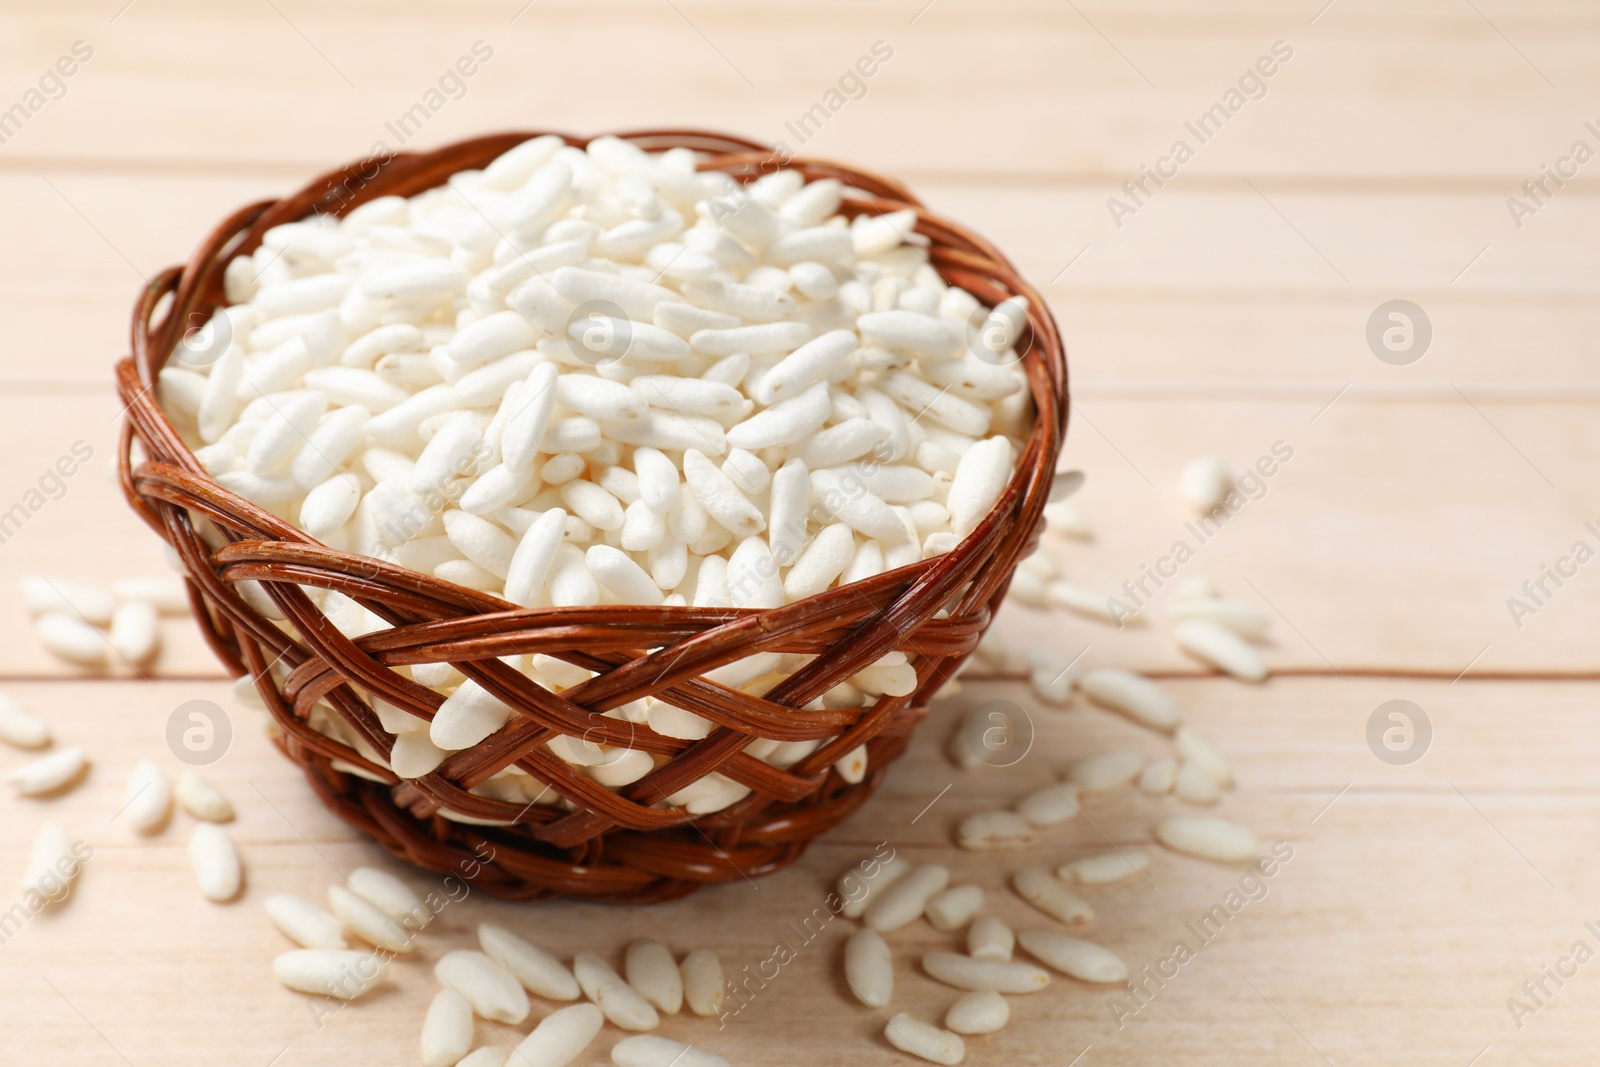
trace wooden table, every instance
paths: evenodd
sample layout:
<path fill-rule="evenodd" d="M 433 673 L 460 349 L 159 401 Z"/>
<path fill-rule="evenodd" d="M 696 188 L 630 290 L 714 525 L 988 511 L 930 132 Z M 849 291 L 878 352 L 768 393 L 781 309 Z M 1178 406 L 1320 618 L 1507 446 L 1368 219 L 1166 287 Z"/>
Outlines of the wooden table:
<path fill-rule="evenodd" d="M 1242 468 L 1283 441 L 1294 454 L 1185 570 L 1274 612 L 1273 681 L 1257 689 L 1208 676 L 1171 647 L 1159 594 L 1147 625 L 1122 631 L 1011 607 L 998 624 L 1014 639 L 1161 676 L 1191 719 L 1233 756 L 1241 784 L 1221 810 L 1293 848 L 1293 859 L 1121 1029 L 1103 991 L 1064 980 L 1015 1004 L 1010 1028 L 969 1042 L 970 1064 L 1566 1064 L 1593 1059 L 1600 962 L 1525 994 L 1580 941 L 1599 948 L 1596 862 L 1600 563 L 1582 566 L 1517 625 L 1506 602 L 1579 540 L 1600 545 L 1594 338 L 1600 322 L 1600 205 L 1593 161 L 1537 203 L 1522 190 L 1581 141 L 1597 148 L 1600 17 L 1579 0 L 1214 0 L 1206 5 L 892 0 L 751 5 L 730 0 L 467 0 L 463 2 L 64 0 L 0 11 L 0 109 L 18 101 L 79 40 L 92 50 L 55 98 L 0 131 L 0 306 L 10 345 L 0 372 L 0 511 L 22 500 L 53 460 L 82 439 L 95 459 L 4 539 L 0 589 L 31 572 L 106 579 L 162 572 L 157 542 L 127 513 L 107 473 L 119 416 L 109 379 L 135 289 L 237 204 L 282 192 L 380 141 L 431 145 L 484 130 L 699 125 L 779 140 L 879 40 L 894 54 L 800 149 L 900 174 L 931 204 L 994 238 L 1049 295 L 1069 344 L 1075 400 L 1066 461 L 1091 473 L 1081 499 L 1100 536 L 1048 545 L 1075 581 L 1113 590 L 1185 536 L 1174 487 L 1186 459 L 1213 450 Z M 95 756 L 88 783 L 57 802 L 8 800 L 0 872 L 11 886 L 39 822 L 58 817 L 96 847 L 75 898 L 0 944 L 0 1063 L 300 1065 L 413 1063 L 430 962 L 495 918 L 566 954 L 649 934 L 717 949 L 731 971 L 763 961 L 854 858 L 884 840 L 915 859 L 969 860 L 948 847 L 953 822 L 1045 782 L 1071 758 L 1122 741 L 1158 754 L 1159 741 L 1095 710 L 1040 708 L 1016 676 L 981 680 L 939 709 L 876 799 L 787 873 L 652 909 L 467 901 L 448 910 L 383 992 L 328 1018 L 273 983 L 267 961 L 284 946 L 259 907 L 276 890 L 316 895 L 354 865 L 398 866 L 326 814 L 241 708 L 231 751 L 210 770 L 236 800 L 250 886 L 238 905 L 206 905 L 189 886 L 181 824 L 149 843 L 111 822 L 133 761 L 160 755 L 167 716 L 189 698 L 228 703 L 228 685 L 185 621 L 173 620 L 156 670 L 88 678 L 45 657 L 14 598 L 0 613 L 0 682 Z M 906 1063 L 841 985 L 842 922 L 809 944 L 727 1026 L 674 1018 L 662 1030 L 749 1065 Z M 1096 893 L 1095 935 L 1137 966 L 1161 960 L 1240 875 L 1158 851 L 1150 880 Z M 955 772 L 939 751 L 956 712 L 989 697 L 1027 707 L 1039 733 L 1031 756 L 1010 771 Z M 1178 805 L 1130 794 L 1099 800 L 1035 860 L 1148 841 L 1153 819 Z M 1368 749 L 1368 719 L 1389 699 L 1415 701 L 1433 724 L 1427 755 L 1402 767 Z M 1395 298 L 1415 302 L 1432 324 L 1431 346 L 1406 366 L 1381 361 L 1367 343 L 1368 317 Z M 916 954 L 947 939 L 920 925 L 898 935 L 897 1004 L 933 1019 L 952 995 L 916 972 Z M 455 98 L 429 111 L 427 92 L 477 41 L 493 51 Z M 1009 858 L 966 869 L 1008 920 L 1035 922 L 1002 887 Z M 1227 95 L 1281 41 L 1272 74 Z M 1129 196 L 1142 163 L 1174 175 Z M 1186 124 L 1213 115 L 1204 144 Z"/>

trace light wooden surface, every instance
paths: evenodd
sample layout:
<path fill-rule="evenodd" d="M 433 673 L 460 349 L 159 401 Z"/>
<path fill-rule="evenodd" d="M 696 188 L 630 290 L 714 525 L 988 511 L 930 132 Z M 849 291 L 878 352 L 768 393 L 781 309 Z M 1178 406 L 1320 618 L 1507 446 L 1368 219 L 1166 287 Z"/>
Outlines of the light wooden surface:
<path fill-rule="evenodd" d="M 1184 460 L 1210 450 L 1244 466 L 1283 440 L 1295 456 L 1186 570 L 1273 610 L 1275 680 L 1257 689 L 1210 677 L 1170 647 L 1159 597 L 1145 625 L 1122 630 L 1011 606 L 997 623 L 1012 639 L 1162 675 L 1189 717 L 1233 756 L 1241 784 L 1222 811 L 1295 848 L 1293 861 L 1143 1011 L 1119 1031 L 1100 991 L 1064 980 L 1016 1003 L 1010 1028 L 969 1042 L 969 1064 L 1567 1064 L 1592 1055 L 1600 980 L 1590 963 L 1518 1027 L 1506 1008 L 1597 921 L 1597 577 L 1583 570 L 1518 629 L 1504 603 L 1600 519 L 1593 335 L 1600 324 L 1600 162 L 1589 165 L 1518 229 L 1504 203 L 1587 132 L 1600 72 L 1600 14 L 1581 0 L 1048 3 L 1044 0 L 746 4 L 725 0 L 205 3 L 181 0 L 70 0 L 0 9 L 0 110 L 79 39 L 95 56 L 0 149 L 0 306 L 10 345 L 0 364 L 0 511 L 79 439 L 95 458 L 0 548 L 0 589 L 34 572 L 102 579 L 161 572 L 159 545 L 125 510 L 107 473 L 119 414 L 108 382 L 140 279 L 181 258 L 221 214 L 366 150 L 476 40 L 495 55 L 415 139 L 428 145 L 491 129 L 697 125 L 777 139 L 877 39 L 895 56 L 804 150 L 900 174 L 934 206 L 994 238 L 1049 295 L 1069 345 L 1075 403 L 1065 462 L 1091 472 L 1080 502 L 1099 530 L 1094 542 L 1047 541 L 1073 580 L 1111 592 L 1184 534 L 1174 486 Z M 466 901 L 450 907 L 381 994 L 322 1020 L 272 981 L 267 961 L 284 946 L 259 909 L 271 891 L 316 895 L 357 864 L 396 865 L 325 813 L 261 735 L 184 619 L 166 622 L 167 650 L 154 670 L 89 679 L 44 657 L 11 597 L 0 608 L 0 683 L 95 754 L 88 782 L 55 802 L 8 800 L 0 875 L 11 886 L 38 823 L 57 817 L 96 847 L 74 899 L 0 944 L 3 1063 L 320 1065 L 413 1063 L 429 963 L 494 917 L 560 951 L 617 950 L 634 935 L 716 948 L 732 971 L 766 958 L 845 866 L 883 840 L 911 856 L 960 864 L 1008 920 L 1045 925 L 1001 887 L 1020 857 L 975 864 L 946 845 L 960 815 L 1013 800 L 1076 756 L 1121 742 L 1158 754 L 1159 742 L 1096 710 L 1039 708 L 1015 679 L 982 680 L 938 710 L 878 797 L 787 873 L 652 909 Z M 161 756 L 168 714 L 195 697 L 230 708 L 237 738 L 213 773 L 235 799 L 250 885 L 239 904 L 208 906 L 188 886 L 181 822 L 146 842 L 111 821 L 134 760 Z M 747 1065 L 899 1063 L 875 1014 L 850 1000 L 838 976 L 843 921 L 815 940 L 726 1027 L 677 1018 L 662 1029 Z M 1158 851 L 1149 882 L 1096 892 L 1096 936 L 1137 966 L 1160 957 L 1239 875 Z M 1280 39 L 1295 55 L 1150 203 L 1116 228 L 1105 203 Z M 954 714 L 982 698 L 1025 707 L 1039 731 L 1031 755 L 1011 771 L 956 772 L 940 754 Z M 1140 845 L 1174 801 L 1105 797 L 1033 858 L 1053 862 L 1115 843 Z M 1434 324 L 1433 348 L 1410 367 L 1380 363 L 1363 339 L 1369 313 L 1393 297 L 1422 304 Z M 1390 767 L 1366 747 L 1368 716 L 1395 697 L 1424 707 L 1435 735 L 1420 763 Z M 916 972 L 919 951 L 947 941 L 921 925 L 899 934 L 896 1004 L 932 1020 L 953 997 Z"/>

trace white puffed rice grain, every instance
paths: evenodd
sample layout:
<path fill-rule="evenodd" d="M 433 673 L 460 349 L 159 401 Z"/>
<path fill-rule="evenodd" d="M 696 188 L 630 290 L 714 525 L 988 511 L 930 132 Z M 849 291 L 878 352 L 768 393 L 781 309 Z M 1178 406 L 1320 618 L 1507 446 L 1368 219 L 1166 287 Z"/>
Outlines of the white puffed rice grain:
<path fill-rule="evenodd" d="M 1255 857 L 1259 849 L 1259 842 L 1251 831 L 1235 823 L 1217 818 L 1181 816 L 1167 819 L 1156 827 L 1156 837 L 1159 842 L 1176 852 L 1224 863 L 1237 862 Z"/>

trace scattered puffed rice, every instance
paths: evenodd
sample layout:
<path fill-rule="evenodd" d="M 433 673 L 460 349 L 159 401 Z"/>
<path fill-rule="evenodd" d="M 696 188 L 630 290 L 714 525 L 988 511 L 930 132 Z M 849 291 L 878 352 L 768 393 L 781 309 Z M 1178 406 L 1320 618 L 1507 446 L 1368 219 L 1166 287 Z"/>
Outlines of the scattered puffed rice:
<path fill-rule="evenodd" d="M 1151 860 L 1148 854 L 1138 850 L 1116 850 L 1083 857 L 1065 864 L 1057 869 L 1058 876 L 1064 880 L 1084 885 L 1094 885 L 1107 884 L 1131 877 L 1147 869 Z"/>
<path fill-rule="evenodd" d="M 899 1013 L 889 1020 L 885 1032 L 886 1039 L 897 1049 L 933 1063 L 945 1065 L 959 1064 L 964 1060 L 965 1046 L 958 1035 L 918 1020 L 906 1013 Z"/>
<path fill-rule="evenodd" d="M 142 601 L 129 601 L 119 605 L 114 613 L 107 638 L 111 647 L 123 660 L 137 668 L 146 664 L 154 658 L 159 649 L 160 639 L 159 622 L 156 608 Z"/>
<path fill-rule="evenodd" d="M 1196 576 L 1182 581 L 1174 589 L 1174 594 L 1179 601 L 1205 600 L 1221 597 L 1221 591 L 1216 582 L 1208 576 Z"/>
<path fill-rule="evenodd" d="M 1172 629 L 1174 639 L 1181 649 L 1207 664 L 1243 681 L 1260 682 L 1266 679 L 1268 672 L 1265 662 L 1259 653 L 1236 633 L 1214 622 L 1203 619 L 1189 619 L 1175 624 Z"/>
<path fill-rule="evenodd" d="M 639 940 L 628 945 L 625 954 L 624 974 L 629 985 L 654 1007 L 665 1014 L 677 1014 L 681 1009 L 683 1001 L 683 988 L 680 970 L 670 950 L 662 943 L 650 940 Z"/>
<path fill-rule="evenodd" d="M 1178 769 L 1177 761 L 1169 757 L 1152 761 L 1139 776 L 1138 787 L 1142 793 L 1153 796 L 1162 796 L 1171 793 L 1175 786 Z"/>
<path fill-rule="evenodd" d="M 461 994 L 452 989 L 447 988 L 439 991 L 434 997 L 425 1015 L 420 1040 L 421 1057 L 424 1067 L 454 1067 L 471 1049 L 474 1033 L 473 1007 Z"/>
<path fill-rule="evenodd" d="M 1048 505 L 1060 504 L 1076 493 L 1086 481 L 1086 474 L 1080 470 L 1068 470 L 1059 472 L 1053 477 L 1048 499 Z"/>
<path fill-rule="evenodd" d="M 991 915 L 983 915 L 976 918 L 968 930 L 967 944 L 968 954 L 975 958 L 1003 961 L 1011 960 L 1015 941 L 1014 932 L 1001 920 Z"/>
<path fill-rule="evenodd" d="M 1143 756 L 1130 750 L 1112 750 L 1087 757 L 1074 763 L 1068 771 L 1068 779 L 1084 793 L 1103 792 L 1123 788 L 1135 780 L 1144 766 Z"/>
<path fill-rule="evenodd" d="M 958 930 L 970 922 L 984 904 L 984 893 L 982 888 L 976 885 L 967 884 L 948 888 L 930 898 L 925 908 L 925 916 L 935 929 L 947 932 Z"/>
<path fill-rule="evenodd" d="M 273 924 L 286 936 L 304 948 L 344 950 L 348 945 L 343 935 L 343 926 L 336 917 L 301 897 L 291 894 L 275 894 L 264 901 L 264 907 Z"/>
<path fill-rule="evenodd" d="M 1026 795 L 1016 806 L 1016 812 L 1035 827 L 1044 828 L 1054 827 L 1075 818 L 1079 813 L 1079 786 L 1074 783 L 1053 783 Z"/>
<path fill-rule="evenodd" d="M 45 796 L 61 792 L 77 784 L 88 767 L 86 751 L 81 745 L 62 749 L 13 769 L 6 776 L 7 783 L 18 793 L 25 796 Z"/>
<path fill-rule="evenodd" d="M 419 930 L 426 926 L 432 915 L 422 898 L 396 876 L 374 868 L 364 867 L 353 870 L 347 878 L 350 890 L 376 907 L 391 920 L 412 930 Z"/>
<path fill-rule="evenodd" d="M 190 614 L 191 607 L 187 584 L 183 579 L 175 577 L 151 577 L 120 579 L 111 582 L 111 592 L 118 601 L 140 601 L 150 605 L 163 615 L 181 616 Z"/>
<path fill-rule="evenodd" d="M 367 992 L 381 981 L 386 969 L 385 961 L 378 956 L 351 950 L 299 949 L 283 953 L 275 958 L 273 968 L 278 981 L 289 988 L 301 992 L 324 995 L 343 1000 L 352 1000 Z"/>
<path fill-rule="evenodd" d="M 18 702 L 12 698 L 0 695 L 0 741 L 18 749 L 31 750 L 45 748 L 51 743 L 51 733 L 47 724 L 31 714 Z"/>
<path fill-rule="evenodd" d="M 1084 982 L 1099 983 L 1112 983 L 1124 981 L 1128 973 L 1126 965 L 1116 954 L 1091 942 L 1050 931 L 1028 930 L 1018 934 L 1018 942 L 1024 950 L 1057 971 Z"/>
<path fill-rule="evenodd" d="M 63 661 L 74 665 L 93 668 L 103 668 L 107 664 L 109 647 L 105 635 L 77 615 L 60 612 L 53 612 L 40 616 L 35 623 L 35 630 L 46 650 Z"/>
<path fill-rule="evenodd" d="M 1207 805 L 1216 803 L 1220 798 L 1221 788 L 1214 777 L 1202 768 L 1192 763 L 1185 762 L 1179 765 L 1175 781 L 1174 791 L 1178 798 L 1190 804 Z"/>
<path fill-rule="evenodd" d="M 111 623 L 117 604 L 117 598 L 93 584 L 65 579 L 40 576 L 27 576 L 20 581 L 23 597 L 30 613 L 36 617 L 57 613 L 77 617 L 95 626 L 105 626 Z"/>
<path fill-rule="evenodd" d="M 726 996 L 726 982 L 723 969 L 718 958 L 712 950 L 705 948 L 697 948 L 688 953 L 680 964 L 684 987 L 685 1003 L 694 1014 L 704 1017 L 713 1017 L 719 1015 Z"/>
<path fill-rule="evenodd" d="M 1046 589 L 1046 599 L 1049 604 L 1067 609 L 1088 618 L 1121 624 L 1138 618 L 1138 611 L 1129 612 L 1119 599 L 1110 595 L 1060 580 L 1048 582 Z"/>
<path fill-rule="evenodd" d="M 710 1052 L 666 1038 L 653 1035 L 637 1035 L 623 1039 L 612 1048 L 611 1056 L 614 1067 L 732 1067 L 727 1060 Z"/>
<path fill-rule="evenodd" d="M 1220 818 L 1186 817 L 1169 818 L 1156 827 L 1156 839 L 1174 851 L 1219 862 L 1236 862 L 1253 858 L 1259 850 L 1259 844 L 1254 834 L 1242 826 Z"/>
<path fill-rule="evenodd" d="M 230 802 L 224 794 L 195 771 L 187 770 L 180 774 L 173 788 L 173 795 L 179 806 L 192 817 L 203 821 L 215 823 L 226 823 L 234 819 L 234 810 Z"/>
<path fill-rule="evenodd" d="M 1018 569 L 1013 574 L 1007 592 L 1008 598 L 1028 606 L 1038 608 L 1048 608 L 1051 602 L 1046 588 L 1046 583 L 1033 572 Z"/>
<path fill-rule="evenodd" d="M 880 1008 L 888 1006 L 893 988 L 893 962 L 890 947 L 878 932 L 869 928 L 862 928 L 852 934 L 845 945 L 845 972 L 846 982 L 854 996 L 867 1006 Z"/>
<path fill-rule="evenodd" d="M 947 1011 L 945 1022 L 947 1029 L 957 1034 L 972 1035 L 993 1033 L 1003 1028 L 1010 1019 L 1010 1005 L 1000 993 L 991 990 L 968 992 L 955 1001 Z"/>
<path fill-rule="evenodd" d="M 329 890 L 329 901 L 333 912 L 348 930 L 375 947 L 391 953 L 402 954 L 411 952 L 414 948 L 413 940 L 408 932 L 381 909 L 365 898 L 342 886 L 331 886 Z"/>
<path fill-rule="evenodd" d="M 1270 620 L 1266 613 L 1254 605 L 1240 601 L 1213 597 L 1179 597 L 1170 608 L 1169 615 L 1174 621 L 1205 620 L 1224 627 L 1249 640 L 1263 640 L 1270 630 Z"/>
<path fill-rule="evenodd" d="M 970 770 L 982 763 L 979 753 L 969 737 L 975 730 L 981 738 L 983 727 L 979 724 L 984 714 L 977 705 L 957 717 L 955 726 L 946 743 L 945 752 L 955 766 L 962 770 Z"/>
<path fill-rule="evenodd" d="M 571 1005 L 558 1009 L 540 1021 L 530 1034 L 519 1043 L 512 1055 L 517 1067 L 568 1067 L 599 1035 L 605 1021 L 603 1014 L 594 1004 L 583 1003 Z"/>
<path fill-rule="evenodd" d="M 956 842 L 960 848 L 979 851 L 1028 848 L 1037 843 L 1040 835 L 1034 824 L 1020 814 L 1003 811 L 978 812 L 963 819 L 956 831 Z"/>
<path fill-rule="evenodd" d="M 454 1067 L 506 1067 L 513 1050 L 502 1046 L 488 1046 L 474 1050 L 457 1063 Z M 531 1063 L 531 1060 L 524 1060 L 523 1063 Z M 517 1067 L 524 1067 L 521 1063 Z"/>
<path fill-rule="evenodd" d="M 1048 704 L 1063 705 L 1069 703 L 1076 675 L 1073 659 L 1045 649 L 1035 648 L 1028 651 L 1029 682 L 1036 695 Z"/>
<path fill-rule="evenodd" d="M 998 630 L 992 627 L 981 637 L 974 654 L 993 670 L 1005 670 L 1009 664 L 1009 650 L 1004 638 Z"/>
<path fill-rule="evenodd" d="M 1174 701 L 1153 682 L 1133 672 L 1111 668 L 1101 668 L 1086 672 L 1079 680 L 1077 686 L 1091 701 L 1152 729 L 1169 732 L 1179 725 L 1181 717 Z"/>
<path fill-rule="evenodd" d="M 1014 873 L 1012 877 L 1013 888 L 1021 898 L 1042 912 L 1064 923 L 1071 925 L 1089 922 L 1094 918 L 1093 907 L 1048 872 L 1037 868 L 1025 868 Z"/>
<path fill-rule="evenodd" d="M 870 856 L 841 875 L 835 888 L 843 903 L 839 913 L 846 918 L 860 918 L 867 908 L 873 895 L 880 893 L 913 869 L 912 865 L 900 855 L 893 855 L 885 861 Z"/>
<path fill-rule="evenodd" d="M 929 900 L 949 885 L 950 875 L 948 868 L 934 863 L 916 868 L 875 895 L 862 916 L 865 926 L 881 933 L 887 933 L 909 924 L 922 915 Z"/>
<path fill-rule="evenodd" d="M 1221 507 L 1232 489 L 1233 481 L 1224 460 L 1214 455 L 1199 456 L 1185 466 L 1181 474 L 1180 487 L 1183 498 L 1198 515 L 1204 516 L 1209 515 Z"/>
<path fill-rule="evenodd" d="M 188 854 L 196 881 L 202 895 L 213 902 L 224 903 L 237 897 L 242 886 L 243 870 L 238 851 L 230 835 L 222 827 L 209 823 L 200 823 L 193 829 L 188 846 Z"/>
<path fill-rule="evenodd" d="M 655 1008 L 621 978 L 611 965 L 593 953 L 581 952 L 574 959 L 573 972 L 585 996 L 599 1007 L 608 1021 L 622 1029 L 633 1031 L 651 1030 L 660 1024 L 659 1014 Z"/>
<path fill-rule="evenodd" d="M 1047 523 L 1047 532 L 1083 541 L 1093 540 L 1093 528 L 1075 501 L 1066 500 L 1047 505 L 1044 512 Z"/>
<path fill-rule="evenodd" d="M 24 894 L 33 894 L 48 903 L 58 903 L 65 900 L 81 870 L 83 860 L 92 854 L 82 842 L 75 842 L 59 823 L 47 820 L 41 827 L 30 852 L 21 886 Z"/>
<path fill-rule="evenodd" d="M 164 773 L 152 760 L 140 760 L 130 777 L 127 796 L 123 809 L 136 832 L 145 835 L 155 834 L 166 825 L 172 804 L 171 788 Z"/>
<path fill-rule="evenodd" d="M 503 927 L 488 923 L 479 925 L 478 932 L 480 945 L 484 953 L 511 973 L 526 990 L 546 999 L 565 1002 L 576 1000 L 582 991 L 571 971 L 554 956 Z"/>
<path fill-rule="evenodd" d="M 1174 743 L 1178 753 L 1185 763 L 1197 766 L 1215 780 L 1220 787 L 1227 788 L 1233 784 L 1234 776 L 1229 762 L 1219 749 L 1192 728 L 1184 726 L 1178 729 L 1174 736 Z"/>
<path fill-rule="evenodd" d="M 458 992 L 470 1003 L 474 1012 L 487 1020 L 516 1025 L 529 1015 L 530 1005 L 526 992 L 510 973 L 484 953 L 468 950 L 457 950 L 448 953 L 437 962 L 433 971 L 441 984 Z"/>
<path fill-rule="evenodd" d="M 1016 961 L 1003 962 L 976 958 L 953 952 L 937 951 L 925 954 L 922 959 L 923 967 L 930 977 L 958 989 L 969 990 L 991 990 L 1008 994 L 1023 994 L 1040 991 L 1049 985 L 1049 975 L 1037 966 Z"/>

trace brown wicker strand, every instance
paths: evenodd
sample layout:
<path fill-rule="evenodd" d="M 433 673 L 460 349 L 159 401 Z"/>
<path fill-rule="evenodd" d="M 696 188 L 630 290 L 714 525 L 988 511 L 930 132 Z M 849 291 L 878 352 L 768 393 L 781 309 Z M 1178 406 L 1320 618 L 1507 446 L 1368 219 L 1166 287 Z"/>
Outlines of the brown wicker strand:
<path fill-rule="evenodd" d="M 187 264 L 157 274 L 135 301 L 130 355 L 117 366 L 117 387 L 128 413 L 120 441 L 120 482 L 131 507 L 179 553 L 202 634 L 230 673 L 252 677 L 277 731 L 277 743 L 332 812 L 400 857 L 513 900 L 563 895 L 617 901 L 670 901 L 705 885 L 768 874 L 794 862 L 812 840 L 860 808 L 904 749 L 929 700 L 971 653 L 999 606 L 1016 564 L 1035 544 L 1067 421 L 1067 374 L 1061 337 L 1041 297 L 988 240 L 928 211 L 900 182 L 838 163 L 786 158 L 752 140 L 704 131 L 660 129 L 617 134 L 650 151 L 686 146 L 702 154 L 701 166 L 746 182 L 782 166 L 845 185 L 845 216 L 913 209 L 934 269 L 990 306 L 1016 294 L 1028 298 L 1028 323 L 1019 343 L 1037 416 L 1017 470 L 994 509 L 960 545 L 943 555 L 772 610 L 629 607 L 528 609 L 378 560 L 329 548 L 270 512 L 224 490 L 211 480 L 154 399 L 157 375 L 180 340 L 224 304 L 223 270 L 232 256 L 254 252 L 268 229 L 318 212 L 340 215 L 378 196 L 412 196 L 490 161 L 538 132 L 491 134 L 429 151 L 367 158 L 329 171 L 288 197 L 241 207 L 206 237 Z M 398 670 L 422 663 L 450 663 L 517 712 L 506 728 L 416 780 L 400 780 L 386 764 L 393 743 L 372 708 L 378 698 L 430 720 L 444 698 Z M 545 744 L 560 733 L 652 753 L 657 768 L 621 790 L 605 788 L 553 756 Z M 806 708 L 819 696 L 892 650 L 913 657 L 917 691 L 860 708 Z M 815 657 L 760 698 L 707 681 L 704 673 L 762 651 Z M 686 742 L 604 713 L 648 696 L 665 699 L 712 722 L 707 738 Z M 594 671 L 592 679 L 556 694 L 540 687 L 499 658 L 536 651 Z M 715 771 L 751 790 L 723 811 L 695 817 L 665 799 Z M 338 591 L 375 613 L 389 628 L 352 640 L 329 623 L 311 593 Z M 547 797 L 521 805 L 471 791 L 512 765 L 549 784 Z M 824 742 L 790 768 L 774 767 L 744 752 L 753 738 Z M 865 743 L 870 771 L 860 783 L 845 782 L 831 765 Z M 239 582 L 257 583 L 282 619 L 265 618 L 237 589 Z"/>

